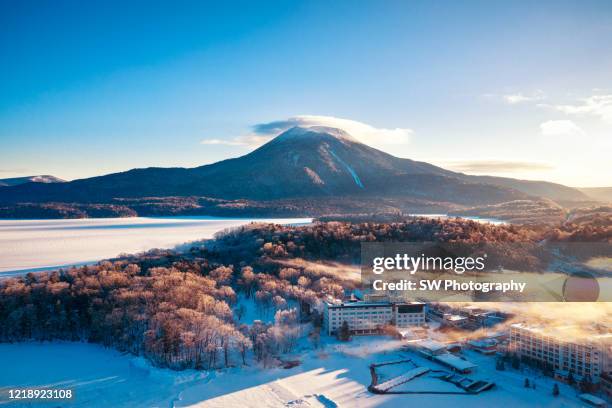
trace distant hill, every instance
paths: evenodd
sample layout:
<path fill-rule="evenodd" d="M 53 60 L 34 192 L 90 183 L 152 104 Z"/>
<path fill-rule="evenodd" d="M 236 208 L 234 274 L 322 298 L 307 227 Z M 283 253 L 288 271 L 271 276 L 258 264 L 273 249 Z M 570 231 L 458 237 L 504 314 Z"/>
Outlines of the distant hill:
<path fill-rule="evenodd" d="M 589 199 L 583 192 L 578 189 L 551 182 L 541 181 L 524 180 L 500 177 L 488 176 L 467 176 L 470 181 L 482 182 L 504 187 L 516 189 L 530 195 L 550 199 L 556 201 L 583 201 Z"/>
<path fill-rule="evenodd" d="M 0 203 L 34 203 L 57 202 L 84 203 L 110 203 L 120 199 L 134 199 L 148 197 L 179 197 L 196 196 L 227 200 L 279 200 L 308 198 L 310 203 L 319 199 L 346 199 L 367 201 L 376 199 L 415 200 L 423 202 L 442 202 L 465 206 L 485 205 L 540 197 L 552 199 L 583 200 L 588 199 L 582 192 L 562 185 L 547 182 L 516 180 L 507 178 L 467 175 L 450 171 L 427 163 L 396 157 L 356 141 L 347 133 L 339 129 L 324 127 L 293 127 L 247 155 L 195 168 L 145 168 L 63 183 L 28 183 L 0 189 Z"/>
<path fill-rule="evenodd" d="M 66 181 L 51 175 L 36 175 L 34 176 L 28 176 L 24 177 L 10 178 L 0 179 L 0 187 L 14 186 L 31 182 L 40 183 L 62 183 Z"/>
<path fill-rule="evenodd" d="M 564 221 L 567 215 L 567 211 L 559 205 L 552 201 L 547 199 L 538 199 L 536 200 L 520 200 L 484 206 L 478 206 L 470 208 L 464 208 L 449 211 L 449 215 L 464 216 L 474 216 L 478 217 L 503 220 L 511 223 L 522 224 L 558 224 Z"/>
<path fill-rule="evenodd" d="M 598 201 L 607 202 L 612 202 L 612 187 L 595 187 L 591 188 L 580 188 L 578 189 L 589 197 Z"/>

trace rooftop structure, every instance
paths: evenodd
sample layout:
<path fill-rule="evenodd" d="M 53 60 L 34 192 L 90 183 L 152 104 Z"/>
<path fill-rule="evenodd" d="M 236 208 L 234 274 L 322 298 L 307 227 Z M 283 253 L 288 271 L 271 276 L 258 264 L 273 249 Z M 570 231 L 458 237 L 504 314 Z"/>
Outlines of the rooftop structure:
<path fill-rule="evenodd" d="M 469 373 L 478 366 L 463 358 L 448 352 L 449 345 L 430 339 L 420 341 L 410 342 L 406 347 L 415 351 L 427 358 L 453 370 L 460 373 Z"/>
<path fill-rule="evenodd" d="M 471 371 L 477 367 L 477 365 L 471 362 L 453 354 L 449 353 L 445 353 L 435 356 L 434 360 L 458 372 L 463 373 L 467 373 Z"/>
<path fill-rule="evenodd" d="M 432 356 L 441 354 L 447 352 L 447 348 L 446 344 L 430 339 L 419 341 L 412 344 L 415 348 L 424 354 L 428 356 Z"/>
<path fill-rule="evenodd" d="M 483 354 L 492 354 L 496 353 L 498 343 L 495 339 L 485 338 L 486 339 L 471 340 L 467 342 L 467 343 L 470 348 Z"/>
<path fill-rule="evenodd" d="M 446 304 L 433 304 L 428 308 L 429 317 L 433 320 L 440 322 L 444 326 L 448 326 L 462 329 L 475 330 L 487 327 L 492 327 L 506 320 L 510 315 L 495 310 L 489 310 L 473 305 L 452 307 Z"/>

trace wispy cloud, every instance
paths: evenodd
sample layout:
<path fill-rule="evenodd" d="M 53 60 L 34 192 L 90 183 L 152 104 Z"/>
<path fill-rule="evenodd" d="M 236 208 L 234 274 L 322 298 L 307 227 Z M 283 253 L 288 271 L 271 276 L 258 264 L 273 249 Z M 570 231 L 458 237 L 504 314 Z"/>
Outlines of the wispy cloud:
<path fill-rule="evenodd" d="M 546 98 L 545 93 L 541 90 L 537 90 L 529 94 L 520 93 L 515 93 L 502 95 L 502 99 L 509 104 L 517 104 L 529 102 L 540 101 Z"/>
<path fill-rule="evenodd" d="M 540 124 L 540 130 L 543 136 L 582 136 L 586 133 L 577 125 L 571 120 L 550 120 Z"/>
<path fill-rule="evenodd" d="M 607 123 L 612 124 L 612 94 L 599 94 L 579 99 L 575 104 L 541 105 L 544 107 L 550 107 L 560 112 L 570 115 L 595 116 L 599 118 Z"/>
<path fill-rule="evenodd" d="M 230 139 L 205 139 L 201 141 L 201 144 L 210 145 L 216 145 L 239 146 L 257 146 L 262 144 L 270 140 L 270 137 L 254 135 L 247 135 L 243 136 L 237 137 Z"/>
<path fill-rule="evenodd" d="M 26 173 L 31 171 L 25 168 L 20 168 L 4 169 L 0 168 L 0 174 L 13 173 Z"/>
<path fill-rule="evenodd" d="M 318 126 L 324 126 L 342 129 L 358 140 L 366 144 L 375 146 L 396 145 L 408 143 L 413 133 L 412 129 L 404 128 L 378 128 L 358 121 L 330 116 L 310 115 L 299 115 L 287 119 L 257 124 L 252 127 L 251 133 L 241 136 L 229 139 L 206 139 L 201 142 L 202 144 L 256 147 L 270 140 L 274 137 L 288 129 L 297 126 L 307 127 Z"/>
<path fill-rule="evenodd" d="M 213 139 L 206 139 L 201 141 L 201 144 L 210 145 L 223 145 L 236 146 L 243 145 L 243 143 L 236 140 Z"/>
<path fill-rule="evenodd" d="M 484 173 L 488 174 L 503 173 L 512 173 L 528 171 L 536 171 L 551 170 L 555 168 L 551 164 L 539 162 L 518 161 L 498 160 L 469 160 L 467 161 L 452 161 L 446 162 L 442 165 L 449 169 L 462 172 L 471 173 Z"/>

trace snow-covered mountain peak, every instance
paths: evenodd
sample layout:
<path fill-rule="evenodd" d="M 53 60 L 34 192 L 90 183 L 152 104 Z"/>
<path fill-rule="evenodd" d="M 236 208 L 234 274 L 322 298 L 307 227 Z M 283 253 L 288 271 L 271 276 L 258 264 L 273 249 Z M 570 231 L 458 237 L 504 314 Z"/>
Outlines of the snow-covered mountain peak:
<path fill-rule="evenodd" d="M 297 126 L 289 129 L 277 136 L 275 140 L 282 141 L 286 141 L 296 139 L 323 137 L 331 137 L 352 142 L 359 142 L 347 132 L 341 129 L 337 128 L 322 126 Z"/>

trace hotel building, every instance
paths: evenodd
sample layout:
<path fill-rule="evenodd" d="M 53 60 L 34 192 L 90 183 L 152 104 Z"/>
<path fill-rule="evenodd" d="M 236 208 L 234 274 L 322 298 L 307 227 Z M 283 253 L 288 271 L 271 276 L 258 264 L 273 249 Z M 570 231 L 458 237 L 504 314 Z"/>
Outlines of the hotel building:
<path fill-rule="evenodd" d="M 425 325 L 425 303 L 411 302 L 371 301 L 362 301 L 344 302 L 336 300 L 331 300 L 324 303 L 323 320 L 323 326 L 328 335 L 336 334 L 344 322 L 347 322 L 351 335 L 364 335 L 380 333 L 386 325 L 398 328 L 404 328 L 412 326 Z"/>
<path fill-rule="evenodd" d="M 523 324 L 515 324 L 511 326 L 510 335 L 509 351 L 532 360 L 548 364 L 554 371 L 556 377 L 567 379 L 570 372 L 576 381 L 583 379 L 587 376 L 591 377 L 591 382 L 598 383 L 602 375 L 612 370 L 612 333 L 595 333 L 591 335 L 577 336 L 570 326 L 563 327 L 547 328 L 543 326 L 531 326 Z"/>

